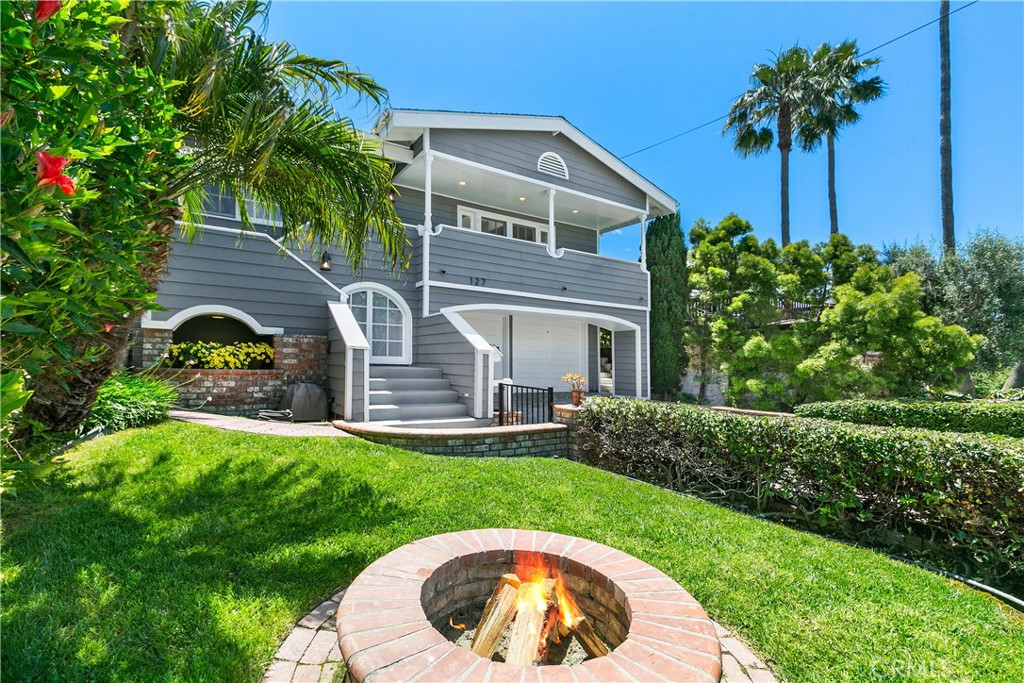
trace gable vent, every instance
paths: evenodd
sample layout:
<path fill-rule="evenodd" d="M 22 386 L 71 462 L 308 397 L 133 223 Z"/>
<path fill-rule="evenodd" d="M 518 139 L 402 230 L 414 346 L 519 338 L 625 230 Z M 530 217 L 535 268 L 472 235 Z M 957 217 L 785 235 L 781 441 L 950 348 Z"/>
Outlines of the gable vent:
<path fill-rule="evenodd" d="M 539 157 L 537 165 L 537 170 L 544 173 L 565 179 L 569 178 L 568 170 L 564 161 L 557 153 L 551 152 L 545 152 Z"/>

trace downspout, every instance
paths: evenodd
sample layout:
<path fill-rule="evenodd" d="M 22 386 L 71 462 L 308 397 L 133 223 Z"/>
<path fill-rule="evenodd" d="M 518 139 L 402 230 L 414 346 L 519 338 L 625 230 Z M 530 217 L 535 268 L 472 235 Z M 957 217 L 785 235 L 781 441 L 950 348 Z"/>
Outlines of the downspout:
<path fill-rule="evenodd" d="M 552 188 L 547 188 L 548 200 L 548 239 L 547 250 L 550 256 L 557 258 L 560 256 L 556 252 L 556 230 L 554 214 L 555 196 L 556 190 Z"/>
<path fill-rule="evenodd" d="M 651 389 L 650 384 L 651 380 L 650 329 L 651 291 L 651 277 L 647 262 L 647 251 L 646 238 L 647 220 L 649 213 L 649 197 L 645 199 L 648 212 L 642 213 L 640 217 L 641 249 L 641 269 L 646 274 L 647 282 L 645 343 L 647 363 L 647 371 L 645 387 L 646 391 L 641 393 L 648 399 L 651 397 Z"/>

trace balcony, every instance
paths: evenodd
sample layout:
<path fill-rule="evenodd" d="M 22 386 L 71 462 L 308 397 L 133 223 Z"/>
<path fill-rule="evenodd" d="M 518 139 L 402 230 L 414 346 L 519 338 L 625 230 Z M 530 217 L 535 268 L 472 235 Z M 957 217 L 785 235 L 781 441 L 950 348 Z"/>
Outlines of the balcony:
<path fill-rule="evenodd" d="M 546 245 L 447 226 L 435 226 L 435 234 L 430 237 L 429 270 L 429 283 L 432 288 L 508 294 L 520 292 L 533 299 L 544 298 L 559 302 L 564 307 L 565 300 L 591 302 L 596 306 L 609 305 L 614 308 L 646 309 L 649 305 L 648 276 L 639 263 L 566 249 L 560 250 L 561 256 L 557 258 L 549 254 Z"/>

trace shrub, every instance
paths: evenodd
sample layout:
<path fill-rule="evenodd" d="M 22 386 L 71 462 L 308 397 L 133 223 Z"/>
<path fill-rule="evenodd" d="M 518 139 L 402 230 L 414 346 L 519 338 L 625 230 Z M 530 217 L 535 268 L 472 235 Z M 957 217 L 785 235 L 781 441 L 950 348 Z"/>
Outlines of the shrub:
<path fill-rule="evenodd" d="M 824 420 L 757 417 L 720 412 L 686 405 L 591 397 L 579 415 L 580 456 L 585 462 L 676 490 L 755 508 L 766 515 L 815 527 L 835 535 L 878 546 L 900 545 L 902 552 L 926 557 L 955 569 L 979 575 L 988 580 L 1017 576 L 1024 570 L 1024 445 L 1017 440 L 919 430 L 848 425 Z"/>
<path fill-rule="evenodd" d="M 140 426 L 166 418 L 169 410 L 177 400 L 177 395 L 173 388 L 164 382 L 144 373 L 133 374 L 122 371 L 109 378 L 100 386 L 96 401 L 93 406 L 91 415 L 84 425 L 87 430 L 100 427 L 107 431 L 117 431 Z"/>
<path fill-rule="evenodd" d="M 274 348 L 268 344 L 261 342 L 256 343 L 246 342 L 225 345 L 218 342 L 184 342 L 171 345 L 167 351 L 167 361 L 173 367 L 209 369 L 250 369 L 267 363 L 271 363 L 274 357 Z"/>
<path fill-rule="evenodd" d="M 796 414 L 804 417 L 883 426 L 915 427 L 948 432 L 983 432 L 1024 438 L 1024 402 L 999 402 L 986 400 L 968 401 L 907 401 L 885 400 L 847 400 L 841 401 L 805 404 L 796 408 Z"/>

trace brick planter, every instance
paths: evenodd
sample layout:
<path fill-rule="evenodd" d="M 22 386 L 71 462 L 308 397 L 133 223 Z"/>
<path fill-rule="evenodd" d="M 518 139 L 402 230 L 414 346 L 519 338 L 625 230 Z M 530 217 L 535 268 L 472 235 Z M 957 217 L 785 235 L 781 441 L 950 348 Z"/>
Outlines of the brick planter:
<path fill-rule="evenodd" d="M 255 370 L 225 369 L 167 369 L 164 376 L 176 387 L 180 403 L 185 407 L 199 407 L 218 414 L 253 416 L 263 409 L 279 409 L 283 393 L 288 386 L 301 382 L 309 382 L 325 387 L 327 379 L 327 337 L 312 335 L 274 335 L 273 342 L 275 351 L 274 368 Z M 140 363 L 148 366 L 161 360 L 161 355 L 171 343 L 170 331 L 145 329 L 139 336 L 137 342 Z"/>
<path fill-rule="evenodd" d="M 632 556 L 595 542 L 548 532 L 501 529 L 488 529 L 445 534 L 415 541 L 380 558 L 360 574 L 346 592 L 338 608 L 337 623 L 341 652 L 348 668 L 347 680 L 357 683 L 417 680 L 444 681 L 694 681 L 717 683 L 721 676 L 721 649 L 714 625 L 691 595 L 663 573 Z M 513 571 L 522 552 L 538 552 L 558 567 L 579 604 L 612 648 L 611 654 L 571 666 L 516 667 L 482 658 L 450 641 L 436 627 L 457 610 L 485 603 L 501 574 Z"/>
<path fill-rule="evenodd" d="M 370 441 L 433 455 L 510 457 L 514 456 L 565 457 L 568 451 L 569 429 L 566 425 L 553 423 L 460 429 L 435 429 L 409 428 L 371 423 L 349 423 L 341 420 L 333 422 L 336 427 Z"/>

